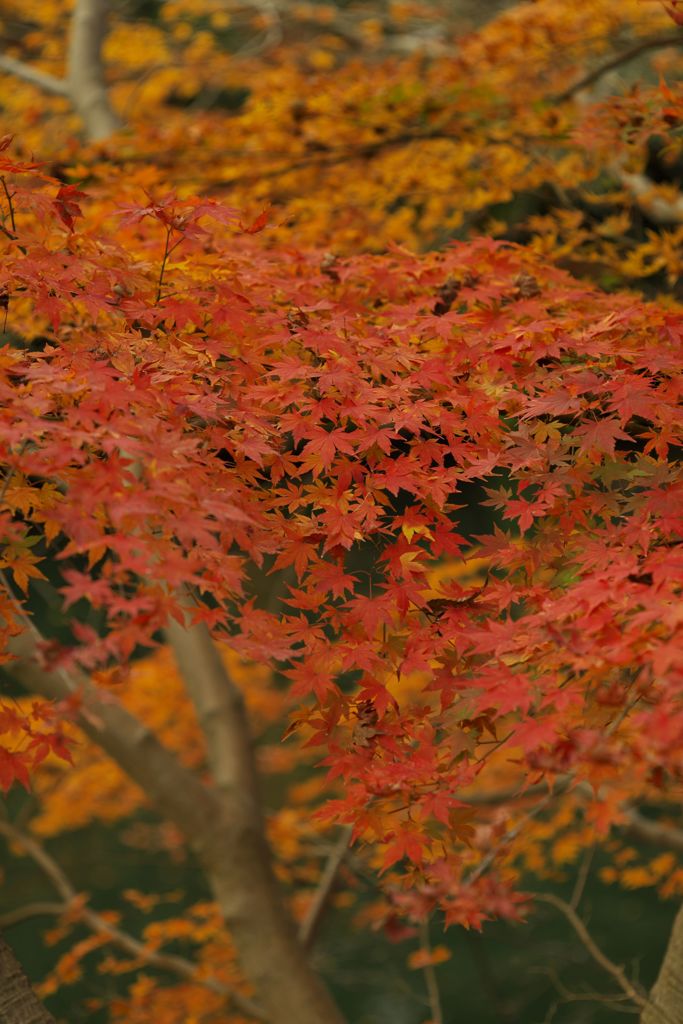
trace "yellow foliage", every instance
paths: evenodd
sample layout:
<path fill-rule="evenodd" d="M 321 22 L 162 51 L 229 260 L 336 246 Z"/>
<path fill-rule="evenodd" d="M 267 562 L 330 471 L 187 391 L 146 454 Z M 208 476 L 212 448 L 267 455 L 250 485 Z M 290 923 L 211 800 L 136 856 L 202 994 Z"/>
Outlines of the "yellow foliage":
<path fill-rule="evenodd" d="M 418 969 L 436 965 L 443 963 L 450 959 L 451 955 L 451 951 L 446 947 L 442 945 L 438 945 L 428 949 L 420 949 L 413 952 L 408 956 L 408 965 L 413 969 Z"/>
<path fill-rule="evenodd" d="M 565 833 L 552 844 L 552 849 L 551 853 L 554 864 L 562 865 L 574 862 L 581 850 L 585 845 L 580 834 L 576 833 Z"/>

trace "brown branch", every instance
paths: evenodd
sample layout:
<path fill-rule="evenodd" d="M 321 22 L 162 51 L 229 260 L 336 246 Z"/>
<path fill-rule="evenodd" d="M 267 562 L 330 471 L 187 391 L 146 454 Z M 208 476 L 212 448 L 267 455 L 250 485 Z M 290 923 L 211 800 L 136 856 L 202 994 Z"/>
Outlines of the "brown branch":
<path fill-rule="evenodd" d="M 129 714 L 110 692 L 102 694 L 81 672 L 44 668 L 39 655 L 43 638 L 15 600 L 23 632 L 10 640 L 9 649 L 16 659 L 7 668 L 28 689 L 49 699 L 76 703 L 76 723 L 124 769 L 154 803 L 158 811 L 174 823 L 186 837 L 201 863 L 225 922 L 231 932 L 245 976 L 254 989 L 262 1009 L 258 1014 L 275 1024 L 343 1024 L 343 1019 L 319 976 L 309 965 L 278 890 L 265 833 L 254 759 L 242 695 L 227 672 L 204 624 L 186 628 L 174 623 L 168 629 L 183 680 L 205 734 L 215 784 L 209 788 L 179 762 L 149 728 Z M 12 593 L 0 574 L 0 582 Z"/>
<path fill-rule="evenodd" d="M 551 967 L 533 968 L 533 973 L 546 975 L 551 980 L 563 1002 L 593 1002 L 614 1006 L 626 1002 L 631 1002 L 630 998 L 622 992 L 613 994 L 594 991 L 575 992 L 568 989 L 562 982 L 556 971 Z"/>
<path fill-rule="evenodd" d="M 353 830 L 351 826 L 344 826 L 341 830 L 338 840 L 331 852 L 323 870 L 319 883 L 305 917 L 301 924 L 299 931 L 299 940 L 304 948 L 308 949 L 312 946 L 320 923 L 327 907 L 336 882 L 339 871 L 347 855 Z"/>
<path fill-rule="evenodd" d="M 586 783 L 580 783 L 572 787 L 573 777 L 568 775 L 558 779 L 553 790 L 549 792 L 547 783 L 541 782 L 522 790 L 518 785 L 481 793 L 465 794 L 458 797 L 462 802 L 473 806 L 496 807 L 513 802 L 520 802 L 537 795 L 546 793 L 551 797 L 557 797 L 571 791 L 589 799 L 594 795 L 591 789 Z M 634 808 L 624 807 L 625 820 L 615 824 L 615 828 L 626 835 L 659 847 L 683 853 L 683 829 L 664 823 L 650 820 L 642 815 Z"/>
<path fill-rule="evenodd" d="M 527 822 L 537 815 L 542 809 L 550 803 L 555 794 L 546 790 L 546 795 L 540 800 L 510 828 L 462 881 L 462 886 L 466 887 L 473 884 L 478 878 L 486 872 L 495 860 L 499 852 L 522 831 Z"/>
<path fill-rule="evenodd" d="M 433 963 L 428 959 L 423 968 L 431 1017 L 431 1024 L 443 1024 L 444 1021 L 439 988 Z M 421 922 L 419 931 L 420 939 L 420 948 L 428 957 L 431 953 L 431 945 L 429 931 L 429 920 Z"/>
<path fill-rule="evenodd" d="M 387 149 L 405 146 L 412 143 L 439 140 L 458 142 L 463 138 L 463 130 L 457 127 L 451 129 L 439 127 L 434 127 L 427 129 L 407 130 L 396 135 L 361 144 L 354 147 L 325 151 L 301 157 L 282 166 L 265 170 L 242 173 L 220 182 L 216 182 L 210 187 L 214 190 L 230 188 L 237 185 L 243 185 L 278 178 L 297 171 L 312 168 L 321 169 L 332 168 L 357 160 L 369 159 Z M 556 141 L 556 136 L 527 135 L 520 133 L 503 140 L 506 146 L 525 145 L 535 142 Z M 265 152 L 252 155 L 254 161 L 261 157 L 272 158 L 280 154 Z M 500 146 L 502 140 L 483 136 L 480 141 Z M 222 153 L 240 156 L 242 152 L 230 150 Z M 126 162 L 131 162 L 136 158 L 129 158 Z"/>
<path fill-rule="evenodd" d="M 487 806 L 496 807 L 509 802 L 520 802 L 529 798 L 548 793 L 549 787 L 547 783 L 543 781 L 524 788 L 518 784 L 500 789 L 470 793 L 458 794 L 458 799 L 464 803 L 473 806 Z M 571 776 L 562 776 L 557 781 L 552 791 L 553 795 L 558 796 L 566 792 L 569 788 L 573 780 Z"/>
<path fill-rule="evenodd" d="M 82 120 L 88 140 L 95 141 L 105 139 L 121 128 L 122 123 L 110 107 L 101 54 L 103 41 L 106 35 L 109 0 L 76 0 L 71 19 L 70 26 L 66 78 L 58 78 L 35 68 L 30 65 L 6 55 L 0 55 L 0 72 L 11 74 L 33 85 L 47 93 L 67 97 Z"/>
<path fill-rule="evenodd" d="M 621 989 L 641 1010 L 648 1005 L 648 999 L 637 990 L 625 974 L 622 968 L 609 959 L 597 945 L 583 922 L 570 905 L 560 898 L 551 893 L 534 893 L 534 898 L 550 904 L 560 911 L 569 922 L 582 943 L 593 959 L 608 973 L 613 977 Z"/>
<path fill-rule="evenodd" d="M 569 905 L 572 909 L 577 910 L 583 894 L 588 878 L 596 849 L 595 845 L 591 845 L 584 853 L 581 864 L 578 871 Z"/>
<path fill-rule="evenodd" d="M 198 976 L 198 966 L 185 958 L 172 954 L 160 953 L 150 949 L 132 936 L 108 922 L 102 915 L 84 905 L 78 906 L 77 918 L 96 934 L 103 936 L 132 956 L 152 967 L 171 972 L 180 977 L 211 990 L 229 1000 L 240 1012 L 257 1019 L 264 1019 L 257 1006 L 250 1000 L 215 978 Z M 78 893 L 59 865 L 36 839 L 0 819 L 0 833 L 10 841 L 21 846 L 49 879 L 64 901 L 57 912 L 66 913 L 79 899 Z M 35 904 L 36 907 L 55 907 L 50 904 Z"/>
<path fill-rule="evenodd" d="M 588 88 L 610 71 L 615 69 L 632 60 L 641 54 L 649 50 L 683 45 L 683 33 L 677 32 L 671 32 L 644 39 L 617 54 L 575 82 L 565 90 L 555 95 L 553 102 L 557 103 L 566 101 L 578 92 Z"/>
<path fill-rule="evenodd" d="M 221 808 L 213 795 L 164 747 L 147 727 L 131 715 L 111 695 L 101 695 L 83 675 L 66 673 L 62 668 L 51 672 L 39 666 L 37 650 L 41 637 L 30 622 L 24 618 L 25 631 L 10 642 L 10 649 L 17 659 L 6 667 L 30 691 L 37 692 L 49 699 L 60 701 L 74 699 L 81 704 L 76 720 L 82 730 L 112 756 L 153 801 L 159 810 L 183 831 L 201 858 L 213 842 L 220 843 L 223 838 L 209 834 L 215 822 L 220 820 Z M 31 837 L 22 838 L 22 834 L 5 823 L 0 823 L 0 832 L 21 843 L 51 880 L 65 902 L 71 902 L 77 894 L 59 867 Z M 258 1019 L 265 1019 L 255 1003 L 234 993 L 234 1002 L 248 1015 Z M 129 942 L 104 921 L 110 937 L 121 945 Z M 166 960 L 166 967 L 189 974 L 184 967 Z M 146 956 L 145 947 L 128 945 L 129 951 Z"/>
<path fill-rule="evenodd" d="M 306 960 L 275 883 L 256 796 L 253 760 L 241 695 L 231 683 L 208 633 L 201 626 L 188 630 L 176 629 L 175 649 L 181 652 L 182 673 L 189 693 L 198 707 L 217 769 L 216 788 L 207 788 L 165 748 L 149 728 L 127 712 L 111 693 L 101 694 L 82 673 L 43 669 L 39 661 L 40 634 L 24 615 L 24 631 L 9 643 L 16 660 L 6 667 L 28 690 L 57 701 L 77 702 L 76 722 L 91 739 L 103 748 L 145 792 L 162 815 L 173 821 L 190 843 L 203 867 L 223 917 L 233 937 L 246 978 L 253 985 L 266 1018 L 274 1024 L 342 1024 L 343 1020 L 323 985 Z"/>

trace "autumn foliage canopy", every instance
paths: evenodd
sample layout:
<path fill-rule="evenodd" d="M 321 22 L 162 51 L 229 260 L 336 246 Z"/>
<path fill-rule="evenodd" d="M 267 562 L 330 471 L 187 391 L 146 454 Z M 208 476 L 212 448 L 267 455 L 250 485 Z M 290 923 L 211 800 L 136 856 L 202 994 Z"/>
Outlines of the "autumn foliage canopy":
<path fill-rule="evenodd" d="M 351 826 L 353 846 L 378 888 L 364 918 L 398 938 L 436 912 L 449 924 L 478 928 L 489 918 L 525 919 L 531 905 L 521 875 L 566 860 L 627 824 L 633 804 L 675 802 L 683 784 L 682 482 L 680 472 L 683 317 L 675 296 L 647 301 L 633 289 L 605 291 L 556 264 L 577 251 L 623 282 L 673 270 L 675 246 L 664 230 L 626 242 L 626 213 L 593 234 L 562 204 L 520 227 L 521 242 L 498 237 L 492 207 L 510 191 L 510 177 L 493 178 L 520 147 L 489 120 L 480 195 L 468 183 L 469 211 L 434 192 L 424 203 L 395 203 L 379 234 L 380 208 L 360 195 L 330 213 L 338 164 L 319 194 L 284 195 L 308 170 L 305 132 L 326 123 L 320 100 L 287 114 L 299 126 L 279 199 L 263 184 L 227 203 L 212 182 L 197 195 L 167 169 L 132 172 L 125 138 L 85 173 L 64 174 L 8 137 L 2 142 L 0 305 L 6 343 L 0 349 L 0 538 L 2 658 L 11 677 L 15 640 L 59 607 L 59 629 L 35 638 L 42 671 L 88 675 L 106 699 L 128 706 L 200 778 L 210 774 L 204 739 L 163 639 L 169 624 L 207 626 L 247 702 L 263 776 L 288 778 L 289 803 L 267 822 L 278 875 L 290 891 L 293 916 L 303 918 L 319 870 L 309 847 L 335 825 Z M 144 804 L 144 795 L 74 725 L 83 709 L 78 689 L 59 703 L 7 697 L 0 703 L 0 787 L 32 786 L 41 801 L 32 826 L 44 838 L 91 821 L 122 822 Z M 641 141 L 683 122 L 683 93 L 661 83 L 622 102 L 619 127 L 613 100 L 577 114 L 529 108 L 517 135 L 564 132 L 559 178 L 590 177 L 608 150 L 623 170 L 600 200 L 613 205 Z M 455 116 L 483 122 L 480 105 L 448 84 L 449 68 L 436 61 L 422 86 L 397 92 L 405 69 L 389 64 L 386 89 L 374 108 L 347 94 L 368 119 L 368 160 L 391 103 L 410 107 L 409 128 L 432 162 L 441 150 L 448 182 L 472 152 L 443 141 Z M 195 942 L 201 967 L 249 994 L 231 939 L 213 904 L 196 904 L 182 917 L 151 925 L 143 941 L 153 950 L 180 937 Z M 181 1020 L 216 1011 L 218 996 L 198 978 L 174 989 L 139 981 L 110 1009 L 114 1020 Z M 471 234 L 416 254 L 416 237 L 434 241 L 434 227 L 456 229 L 477 206 L 488 212 Z M 75 979 L 80 959 L 111 939 L 102 930 L 59 964 L 43 991 Z M 665 896 L 683 893 L 683 873 L 671 857 L 649 871 Z M 494 30 L 466 41 L 462 60 L 493 60 L 497 37 Z M 206 139 L 184 151 L 192 177 L 215 157 Z M 376 146 L 377 195 L 391 175 L 397 151 Z M 548 176 L 532 146 L 522 177 Z M 287 130 L 279 114 L 263 127 L 263 138 Z M 173 829 L 164 834 L 167 853 L 183 844 Z M 438 961 L 440 953 L 423 951 L 415 966 Z M 112 974 L 132 968 L 111 955 Z"/>

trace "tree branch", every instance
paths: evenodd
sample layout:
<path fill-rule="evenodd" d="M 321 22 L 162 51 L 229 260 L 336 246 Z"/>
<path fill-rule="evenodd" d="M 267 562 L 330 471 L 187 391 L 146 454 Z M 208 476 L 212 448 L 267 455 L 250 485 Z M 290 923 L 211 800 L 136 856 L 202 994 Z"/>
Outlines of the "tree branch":
<path fill-rule="evenodd" d="M 242 703 L 224 669 L 207 631 L 202 626 L 187 630 L 184 639 L 176 632 L 176 646 L 183 649 L 183 676 L 191 696 L 203 711 L 214 759 L 218 759 L 217 789 L 206 788 L 143 724 L 128 713 L 110 693 L 102 694 L 82 674 L 42 668 L 39 662 L 40 634 L 24 615 L 24 631 L 9 644 L 17 660 L 6 667 L 27 689 L 55 701 L 80 700 L 76 721 L 83 731 L 109 754 L 144 791 L 159 811 L 183 832 L 205 870 L 219 908 L 235 943 L 245 976 L 254 987 L 266 1018 L 273 1024 L 343 1024 L 343 1020 L 320 979 L 308 965 L 290 919 L 286 913 L 271 869 L 270 854 L 261 826 L 260 806 L 255 801 L 255 774 Z M 208 719 L 222 708 L 230 720 L 213 727 Z M 225 754 L 217 749 L 216 740 L 229 744 Z M 225 685 L 228 695 L 225 699 L 218 690 Z"/>
<path fill-rule="evenodd" d="M 642 1010 L 648 1003 L 647 997 L 639 992 L 624 973 L 623 969 L 608 958 L 597 945 L 583 922 L 572 907 L 562 899 L 550 893 L 533 893 L 534 898 L 550 904 L 560 911 L 569 922 L 584 946 L 594 960 L 608 973 L 613 977 L 623 992 Z"/>
<path fill-rule="evenodd" d="M 77 0 L 71 18 L 67 62 L 67 74 L 65 79 L 57 78 L 9 56 L 0 55 L 0 70 L 16 76 L 48 93 L 67 97 L 82 120 L 88 141 L 98 141 L 109 137 L 122 127 L 122 123 L 111 107 L 104 75 L 101 51 L 103 42 L 106 35 L 109 0 Z"/>
<path fill-rule="evenodd" d="M 44 901 L 26 904 L 0 915 L 0 929 L 4 930 L 31 918 L 39 916 L 57 916 L 65 912 L 66 907 L 64 903 L 59 903 Z"/>
<path fill-rule="evenodd" d="M 9 651 L 16 659 L 3 667 L 30 692 L 38 693 L 50 701 L 73 701 L 76 714 L 76 723 L 93 741 L 103 748 L 144 791 L 162 815 L 173 821 L 190 840 L 200 854 L 207 823 L 216 814 L 218 803 L 214 795 L 163 745 L 149 728 L 124 709 L 113 694 L 100 692 L 81 672 L 68 672 L 61 668 L 50 670 L 41 666 L 39 653 L 42 637 L 27 617 L 23 616 L 20 620 L 25 630 L 10 641 Z"/>
<path fill-rule="evenodd" d="M 0 70 L 13 75 L 49 93 L 69 97 L 69 87 L 66 81 L 39 70 L 9 56 L 0 55 Z"/>
<path fill-rule="evenodd" d="M 641 841 L 660 847 L 683 853 L 683 830 L 668 824 L 647 819 L 634 809 L 629 809 L 626 813 L 626 823 L 620 827 L 625 834 Z"/>
<path fill-rule="evenodd" d="M 500 839 L 486 854 L 482 859 L 463 879 L 461 884 L 463 888 L 471 885 L 487 872 L 489 868 L 494 862 L 499 852 L 520 833 L 528 821 L 540 813 L 542 809 L 550 803 L 554 796 L 555 792 L 548 792 L 546 786 L 546 794 L 504 834 Z"/>
<path fill-rule="evenodd" d="M 429 957 L 431 953 L 431 944 L 429 930 L 429 920 L 420 923 L 420 948 L 428 957 L 423 969 L 431 1016 L 431 1024 L 443 1024 L 443 1014 L 439 989 L 434 966 Z"/>
<path fill-rule="evenodd" d="M 339 871 L 348 851 L 353 830 L 351 826 L 344 826 L 341 830 L 338 840 L 331 852 L 323 870 L 319 883 L 305 917 L 301 924 L 299 932 L 299 939 L 304 949 L 309 949 L 314 942 L 318 928 L 329 902 Z"/>
<path fill-rule="evenodd" d="M 186 628 L 171 620 L 164 631 L 173 653 L 206 740 L 209 764 L 216 790 L 231 804 L 238 804 L 241 817 L 251 830 L 262 833 L 264 828 L 255 762 L 243 695 L 230 676 L 205 625 L 201 624 Z"/>
<path fill-rule="evenodd" d="M 572 97 L 578 92 L 588 88 L 610 71 L 615 69 L 629 62 L 648 50 L 657 49 L 683 45 L 683 33 L 677 32 L 671 32 L 644 39 L 617 54 L 585 75 L 553 98 L 556 103 L 563 102 Z"/>
<path fill-rule="evenodd" d="M 198 985 L 205 987 L 229 1000 L 240 1012 L 257 1019 L 264 1019 L 258 1007 L 250 1000 L 215 978 L 197 976 L 198 967 L 190 961 L 177 955 L 161 953 L 149 949 L 137 939 L 108 922 L 102 915 L 84 905 L 78 908 L 78 920 L 83 922 L 94 933 L 103 936 L 132 956 L 155 968 L 168 971 Z M 19 844 L 50 880 L 64 902 L 57 911 L 64 914 L 78 899 L 78 893 L 58 864 L 37 840 L 8 823 L 0 820 L 0 833 L 10 841 Z M 48 904 L 37 904 L 36 906 L 55 906 Z"/>
<path fill-rule="evenodd" d="M 271 1021 L 286 1024 L 342 1024 L 342 1018 L 316 974 L 310 968 L 289 916 L 285 913 L 272 868 L 270 849 L 266 841 L 253 748 L 242 694 L 231 678 L 205 625 L 182 626 L 171 620 L 165 631 L 206 739 L 209 764 L 221 805 L 220 828 L 225 834 L 222 843 L 203 857 L 217 900 L 234 935 L 246 975 L 253 984 Z"/>

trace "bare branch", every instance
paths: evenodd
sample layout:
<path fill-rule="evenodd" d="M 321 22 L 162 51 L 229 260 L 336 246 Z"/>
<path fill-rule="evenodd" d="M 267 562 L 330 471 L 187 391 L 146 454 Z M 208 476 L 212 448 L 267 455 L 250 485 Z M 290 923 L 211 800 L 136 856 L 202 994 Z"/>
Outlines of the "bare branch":
<path fill-rule="evenodd" d="M 594 857 L 596 847 L 593 845 L 586 849 L 578 872 L 569 905 L 575 910 L 577 909 L 581 900 L 589 874 Z"/>
<path fill-rule="evenodd" d="M 48 93 L 67 97 L 82 120 L 89 141 L 98 141 L 110 136 L 122 127 L 122 123 L 110 106 L 101 53 L 103 41 L 106 35 L 109 0 L 77 0 L 71 17 L 66 79 L 60 79 L 6 55 L 0 56 L 0 70 L 14 75 Z"/>
<path fill-rule="evenodd" d="M 197 976 L 198 966 L 183 957 L 152 951 L 137 939 L 108 922 L 102 915 L 84 905 L 78 907 L 77 916 L 91 931 L 106 938 L 132 956 L 153 967 L 171 972 L 178 976 L 197 984 L 225 997 L 241 1012 L 260 1020 L 264 1019 L 258 1008 L 251 1000 L 214 978 Z M 7 822 L 0 820 L 0 832 L 9 840 L 21 846 L 50 880 L 64 901 L 58 912 L 67 912 L 78 899 L 78 893 L 59 865 L 35 838 L 23 832 Z"/>
<path fill-rule="evenodd" d="M 444 1020 L 439 989 L 433 964 L 428 960 L 423 969 L 431 1017 L 431 1024 L 443 1024 Z M 427 955 L 431 954 L 431 945 L 429 931 L 429 920 L 420 923 L 420 948 Z"/>
<path fill-rule="evenodd" d="M 529 820 L 536 816 L 546 806 L 550 803 L 555 794 L 546 790 L 546 795 L 534 805 L 511 827 L 462 881 L 462 887 L 470 886 L 480 877 L 485 874 L 494 862 L 500 851 L 520 833 Z"/>
<path fill-rule="evenodd" d="M 631 1006 L 620 1007 L 621 1003 L 631 1003 L 630 998 L 622 992 L 613 994 L 594 991 L 575 992 L 568 989 L 563 983 L 554 968 L 545 966 L 531 969 L 533 973 L 546 975 L 552 982 L 563 1002 L 582 1002 L 586 1001 L 605 1004 L 614 1010 L 626 1013 L 637 1013 Z"/>
<path fill-rule="evenodd" d="M 341 866 L 347 855 L 353 830 L 351 826 L 344 826 L 341 830 L 338 840 L 329 856 L 321 876 L 319 883 L 305 917 L 301 924 L 299 932 L 299 939 L 304 949 L 309 949 L 314 942 L 316 933 L 321 920 L 328 905 Z"/>
<path fill-rule="evenodd" d="M 0 55 L 0 70 L 13 75 L 49 93 L 69 97 L 69 87 L 66 81 L 39 70 L 9 56 Z"/>
<path fill-rule="evenodd" d="M 593 792 L 590 787 L 582 783 L 572 786 L 574 780 L 571 775 L 559 777 L 554 788 L 549 794 L 547 783 L 541 782 L 522 790 L 518 785 L 501 789 L 463 795 L 458 798 L 464 803 L 474 806 L 484 806 L 497 807 L 509 803 L 520 803 L 526 799 L 545 793 L 554 798 L 570 791 L 588 799 L 593 799 Z M 649 820 L 632 807 L 623 807 L 625 819 L 614 826 L 619 832 L 658 847 L 683 853 L 683 829 L 662 822 Z M 579 879 L 577 883 L 577 891 L 580 895 L 584 882 Z M 577 897 L 572 899 L 572 907 L 577 905 Z M 506 842 L 510 835 L 503 838 Z"/>
<path fill-rule="evenodd" d="M 31 918 L 41 916 L 56 916 L 62 914 L 66 909 L 64 903 L 59 903 L 44 901 L 26 904 L 0 915 L 0 928 L 4 930 Z"/>
<path fill-rule="evenodd" d="M 647 819 L 634 809 L 629 809 L 626 813 L 626 823 L 620 827 L 627 835 L 650 844 L 683 853 L 683 830 L 668 824 Z"/>
<path fill-rule="evenodd" d="M 535 899 L 548 903 L 556 908 L 566 917 L 582 943 L 593 959 L 608 973 L 613 977 L 623 992 L 642 1010 L 648 1003 L 647 997 L 639 992 L 624 973 L 623 969 L 608 958 L 597 945 L 583 922 L 570 905 L 560 898 L 550 893 L 533 893 Z"/>
<path fill-rule="evenodd" d="M 585 75 L 553 98 L 555 102 L 563 102 L 583 90 L 588 88 L 609 72 L 629 62 L 648 50 L 659 49 L 683 45 L 683 33 L 677 32 L 670 32 L 643 39 L 617 54 Z"/>
<path fill-rule="evenodd" d="M 464 803 L 474 806 L 488 806 L 495 807 L 512 802 L 520 802 L 533 797 L 547 794 L 549 790 L 548 785 L 544 780 L 525 788 L 520 784 L 495 790 L 458 794 L 458 799 Z M 563 776 L 558 778 L 552 790 L 553 796 L 559 796 L 568 790 L 573 780 L 573 776 Z"/>

